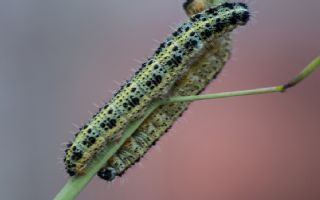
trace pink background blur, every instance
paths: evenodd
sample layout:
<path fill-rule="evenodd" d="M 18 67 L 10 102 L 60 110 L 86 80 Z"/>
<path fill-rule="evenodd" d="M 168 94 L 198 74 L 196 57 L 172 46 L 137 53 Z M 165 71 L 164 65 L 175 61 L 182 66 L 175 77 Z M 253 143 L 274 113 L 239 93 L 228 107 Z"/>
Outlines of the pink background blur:
<path fill-rule="evenodd" d="M 68 131 L 73 130 L 72 123 L 80 124 L 87 121 L 91 116 L 87 111 L 97 111 L 91 103 L 104 101 L 112 96 L 109 90 L 118 89 L 116 81 L 120 82 L 130 77 L 131 69 L 139 66 L 133 59 L 143 60 L 152 53 L 157 44 L 153 39 L 161 41 L 171 32 L 169 25 L 174 27 L 186 19 L 182 7 L 183 1 L 162 0 L 108 1 L 58 0 L 5 0 L 0 2 L 0 118 L 1 131 L 0 150 L 0 199 L 52 199 L 68 178 L 57 158 L 63 155 L 60 144 L 72 138 Z M 111 185 L 95 178 L 81 194 L 79 199 L 137 200 L 154 199 L 249 200 L 320 199 L 320 92 L 320 69 L 300 85 L 286 93 L 243 97 L 197 102 L 193 103 L 189 110 L 147 155 L 141 162 L 142 166 L 136 165 L 122 178 Z M 320 53 L 320 0 L 255 0 L 248 3 L 255 14 L 249 25 L 235 32 L 233 56 L 218 80 L 209 86 L 205 93 L 209 93 L 254 88 L 284 83 L 295 75 L 312 59 Z"/>

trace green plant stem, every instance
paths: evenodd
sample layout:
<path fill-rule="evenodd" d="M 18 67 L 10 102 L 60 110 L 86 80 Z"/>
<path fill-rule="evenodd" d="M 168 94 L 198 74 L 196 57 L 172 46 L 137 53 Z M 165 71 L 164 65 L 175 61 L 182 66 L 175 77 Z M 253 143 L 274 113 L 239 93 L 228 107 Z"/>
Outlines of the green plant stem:
<path fill-rule="evenodd" d="M 96 174 L 104 165 L 109 158 L 120 148 L 123 144 L 135 131 L 152 112 L 162 104 L 202 100 L 222 98 L 238 96 L 252 95 L 272 93 L 279 92 L 284 92 L 288 89 L 296 85 L 307 77 L 315 70 L 320 66 L 320 56 L 318 56 L 307 66 L 293 79 L 286 84 L 272 87 L 261 88 L 248 90 L 227 92 L 212 94 L 192 96 L 173 97 L 168 99 L 158 100 L 154 101 L 146 110 L 143 116 L 139 119 L 130 124 L 124 132 L 121 138 L 118 143 L 111 144 L 104 149 L 92 162 L 88 168 L 85 175 L 70 178 L 62 189 L 57 195 L 54 200 L 70 200 L 75 199 L 78 195 L 85 187 Z"/>
<path fill-rule="evenodd" d="M 123 144 L 135 131 L 152 112 L 160 105 L 160 101 L 155 101 L 145 112 L 144 116 L 130 124 L 127 128 L 122 135 L 121 139 L 116 143 L 111 144 L 106 147 L 102 152 L 100 152 L 96 159 L 92 160 L 91 164 L 89 166 L 86 171 L 86 174 L 82 176 L 75 176 L 70 178 L 62 189 L 55 198 L 55 200 L 70 200 L 75 199 L 78 195 L 85 187 L 102 167 L 104 166 L 106 162 Z"/>
<path fill-rule="evenodd" d="M 319 67 L 320 63 L 320 56 L 318 56 L 307 65 L 296 77 L 283 86 L 285 90 L 292 87 L 296 85 L 307 77 L 314 71 Z"/>
<path fill-rule="evenodd" d="M 211 94 L 204 95 L 190 96 L 184 96 L 174 97 L 167 99 L 163 100 L 163 104 L 169 103 L 186 102 L 196 101 L 203 100 L 214 99 L 231 97 L 240 96 L 252 95 L 263 94 L 279 92 L 283 92 L 284 88 L 283 86 L 273 86 L 275 87 L 270 87 L 247 90 L 237 91 L 226 92 Z"/>

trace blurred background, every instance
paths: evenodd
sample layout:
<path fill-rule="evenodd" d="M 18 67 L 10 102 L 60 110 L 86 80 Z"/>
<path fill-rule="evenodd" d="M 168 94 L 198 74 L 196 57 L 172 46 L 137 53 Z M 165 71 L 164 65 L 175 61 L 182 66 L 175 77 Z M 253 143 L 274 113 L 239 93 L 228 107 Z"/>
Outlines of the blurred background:
<path fill-rule="evenodd" d="M 40 200 L 53 198 L 68 178 L 58 158 L 63 156 L 63 143 L 73 138 L 71 132 L 76 130 L 71 123 L 82 125 L 92 116 L 88 112 L 98 111 L 93 103 L 99 104 L 112 96 L 111 92 L 119 87 L 117 83 L 129 78 L 132 69 L 140 66 L 134 59 L 143 61 L 158 45 L 154 40 L 162 41 L 171 31 L 170 26 L 174 27 L 187 19 L 182 8 L 183 1 L 161 0 L 109 1 L 93 0 L 89 1 L 79 0 L 1 0 L 0 5 L 0 121 L 1 129 L 0 152 L 0 189 L 1 199 L 9 200 L 24 199 Z M 301 199 L 315 200 L 320 199 L 320 119 L 320 69 L 301 84 L 284 94 L 274 94 L 195 102 L 185 114 L 148 154 L 123 177 L 110 184 L 95 178 L 81 194 L 78 199 L 128 199 L 132 200 L 155 199 L 247 200 L 252 199 L 266 200 Z M 237 30 L 234 36 L 234 49 L 232 58 L 219 78 L 207 88 L 206 93 L 256 88 L 284 83 L 293 77 L 320 52 L 319 0 L 254 0 L 247 3 L 255 14 L 249 25 Z"/>

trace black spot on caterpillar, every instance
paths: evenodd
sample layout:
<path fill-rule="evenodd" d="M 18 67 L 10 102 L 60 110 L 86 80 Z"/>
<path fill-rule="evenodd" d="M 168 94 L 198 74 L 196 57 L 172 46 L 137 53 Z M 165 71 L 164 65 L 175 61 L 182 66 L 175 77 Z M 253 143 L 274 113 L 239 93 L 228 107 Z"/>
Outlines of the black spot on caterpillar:
<path fill-rule="evenodd" d="M 182 115 L 190 103 L 178 103 L 172 104 L 164 105 L 154 111 L 135 132 L 109 160 L 104 167 L 98 172 L 98 176 L 103 179 L 109 181 L 113 180 L 116 176 L 120 176 L 130 167 L 141 158 L 160 137 L 171 127 L 178 117 Z M 207 86 L 210 81 L 216 77 L 230 56 L 230 38 L 228 32 L 219 37 L 212 39 L 206 52 L 198 58 L 196 62 L 191 65 L 187 73 L 180 79 L 174 85 L 169 92 L 168 96 L 194 95 L 199 93 Z M 212 8 L 205 11 L 192 17 L 191 16 L 191 21 L 197 22 L 200 21 L 207 24 L 206 20 L 201 20 L 205 17 L 203 13 L 214 13 L 218 17 L 215 23 L 219 23 L 222 25 L 218 25 L 218 30 L 223 29 L 224 26 L 231 26 L 235 25 L 234 20 L 239 18 L 248 20 L 247 14 L 249 16 L 246 5 L 242 4 L 235 4 L 226 3 L 216 8 Z M 236 12 L 229 14 L 230 18 L 224 19 L 228 15 L 219 14 L 219 9 L 224 9 L 222 8 L 233 9 L 245 8 L 243 12 Z M 216 28 L 216 24 L 208 25 Z M 195 9 L 191 11 L 187 11 L 187 13 L 192 13 Z M 223 25 L 220 23 L 230 23 L 227 25 Z M 174 32 L 173 35 L 180 33 L 178 28 L 178 33 Z"/>

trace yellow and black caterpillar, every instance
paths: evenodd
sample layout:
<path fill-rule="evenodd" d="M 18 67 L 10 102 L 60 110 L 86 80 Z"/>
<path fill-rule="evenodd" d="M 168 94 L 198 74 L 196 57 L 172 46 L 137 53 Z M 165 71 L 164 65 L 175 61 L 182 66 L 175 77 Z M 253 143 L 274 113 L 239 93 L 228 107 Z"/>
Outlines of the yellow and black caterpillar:
<path fill-rule="evenodd" d="M 121 176 L 129 168 L 134 164 L 158 141 L 162 135 L 168 131 L 174 123 L 183 113 L 187 108 L 190 103 L 177 103 L 173 104 L 166 104 L 156 109 L 143 123 L 112 157 L 108 160 L 106 165 L 98 172 L 98 176 L 104 180 L 111 181 L 117 176 Z M 231 46 L 230 41 L 229 34 L 226 35 L 213 41 L 212 42 L 213 48 L 208 50 L 200 59 L 191 66 L 189 70 L 174 86 L 170 91 L 168 95 L 171 97 L 174 96 L 198 95 L 208 84 L 212 80 L 217 76 L 228 59 L 229 59 Z"/>
<path fill-rule="evenodd" d="M 139 161 L 144 155 L 156 142 L 163 134 L 167 132 L 174 123 L 178 117 L 180 117 L 187 108 L 190 103 L 177 103 L 164 105 L 156 109 L 143 123 L 135 132 L 108 161 L 103 169 L 98 172 L 98 176 L 103 179 L 109 181 L 113 180 L 116 176 L 120 176 L 135 163 Z M 179 96 L 199 94 L 219 73 L 222 69 L 226 62 L 230 58 L 231 44 L 231 39 L 229 33 L 225 33 L 221 37 L 213 38 L 210 42 L 210 46 L 207 46 L 207 51 L 197 59 L 197 61 L 191 65 L 187 73 L 176 82 L 169 92 L 167 96 Z M 199 0 L 193 1 L 188 0 L 184 5 L 186 12 L 189 16 L 200 12 L 210 6 L 214 6 L 222 2 L 208 2 L 208 0 Z"/>
<path fill-rule="evenodd" d="M 65 162 L 67 172 L 70 176 L 84 174 L 87 166 L 92 158 L 103 149 L 106 144 L 115 140 L 119 136 L 126 125 L 141 115 L 143 111 L 155 98 L 159 98 L 168 93 L 173 85 L 181 78 L 194 62 L 194 58 L 203 54 L 210 45 L 210 41 L 223 35 L 224 33 L 229 32 L 239 25 L 244 25 L 249 19 L 250 15 L 246 5 L 242 3 L 225 3 L 213 8 L 211 8 L 191 17 L 189 21 L 183 24 L 164 42 L 160 46 L 152 57 L 148 59 L 129 81 L 125 84 L 120 89 L 109 102 L 77 133 L 74 142 L 69 144 L 66 150 Z M 140 138 L 140 143 L 146 143 L 142 136 L 134 141 L 137 142 Z M 114 175 L 121 175 L 119 173 Z"/>

